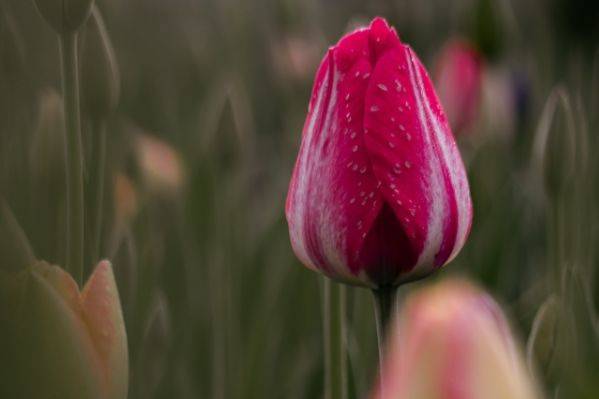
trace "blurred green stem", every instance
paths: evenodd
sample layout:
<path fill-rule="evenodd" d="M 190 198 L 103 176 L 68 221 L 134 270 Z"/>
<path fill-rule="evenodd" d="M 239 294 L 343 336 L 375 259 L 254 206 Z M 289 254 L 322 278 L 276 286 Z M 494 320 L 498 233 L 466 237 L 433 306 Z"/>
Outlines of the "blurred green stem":
<path fill-rule="evenodd" d="M 61 33 L 60 38 L 60 46 L 62 81 L 66 127 L 66 169 L 67 191 L 67 250 L 66 269 L 80 286 L 82 281 L 83 261 L 84 226 L 83 181 L 83 171 L 82 148 L 80 124 L 77 47 L 77 33 Z"/>
<path fill-rule="evenodd" d="M 346 287 L 327 278 L 324 278 L 324 324 L 325 332 L 324 336 L 325 354 L 325 399 L 346 399 L 348 394 L 347 362 L 347 358 L 345 342 L 346 338 Z"/>
<path fill-rule="evenodd" d="M 375 316 L 377 333 L 379 357 L 379 373 L 382 373 L 384 353 L 384 346 L 390 322 L 393 316 L 395 309 L 395 304 L 397 289 L 397 287 L 388 286 L 390 287 L 383 287 L 373 290 L 375 306 Z"/>
<path fill-rule="evenodd" d="M 93 226 L 93 237 L 91 258 L 92 264 L 97 263 L 101 255 L 100 252 L 103 220 L 104 198 L 104 191 L 106 175 L 106 126 L 104 118 L 91 121 L 91 132 L 94 142 L 93 150 L 95 155 L 95 160 L 94 175 L 91 180 L 95 190 L 93 198 L 94 205 L 93 212 L 94 221 Z"/>

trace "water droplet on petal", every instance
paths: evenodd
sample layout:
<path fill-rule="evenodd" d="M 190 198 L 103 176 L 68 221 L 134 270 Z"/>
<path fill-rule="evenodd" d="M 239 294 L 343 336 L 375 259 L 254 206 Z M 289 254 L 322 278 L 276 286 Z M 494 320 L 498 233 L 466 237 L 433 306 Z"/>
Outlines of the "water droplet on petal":
<path fill-rule="evenodd" d="M 395 149 L 395 144 L 393 142 L 389 141 L 388 144 L 389 147 L 393 149 L 394 147 Z"/>
<path fill-rule="evenodd" d="M 405 127 L 401 124 L 399 124 L 399 128 L 401 131 L 405 131 Z"/>
<path fill-rule="evenodd" d="M 354 204 L 356 200 L 355 198 L 351 198 L 350 200 L 350 204 Z"/>
<path fill-rule="evenodd" d="M 377 112 L 379 111 L 379 107 L 375 105 L 373 105 L 372 107 L 371 105 L 370 111 L 373 112 Z"/>
<path fill-rule="evenodd" d="M 363 174 L 366 172 L 366 167 L 364 166 L 360 169 L 360 173 Z"/>
<path fill-rule="evenodd" d="M 356 135 L 356 132 L 352 132 L 350 135 L 351 140 L 352 139 L 355 139 Z"/>
<path fill-rule="evenodd" d="M 407 141 L 411 141 L 411 135 L 408 133 L 406 133 L 405 137 Z"/>
<path fill-rule="evenodd" d="M 358 165 L 357 164 L 353 164 L 352 169 L 354 171 L 356 171 L 358 169 Z"/>
<path fill-rule="evenodd" d="M 401 91 L 402 87 L 401 83 L 396 78 L 395 83 L 396 87 L 396 91 L 399 92 Z"/>
<path fill-rule="evenodd" d="M 350 98 L 350 93 L 347 93 L 345 97 L 345 99 L 347 102 Z"/>
<path fill-rule="evenodd" d="M 404 163 L 405 167 L 409 169 L 409 167 L 410 169 L 412 165 L 411 164 L 409 161 L 405 161 Z"/>
<path fill-rule="evenodd" d="M 410 212 L 411 216 L 414 217 L 416 213 L 415 209 L 411 208 L 409 212 Z"/>
<path fill-rule="evenodd" d="M 352 152 L 355 152 L 353 153 L 357 152 L 358 148 L 357 144 L 356 146 L 355 144 L 352 148 Z"/>
<path fill-rule="evenodd" d="M 367 74 L 366 72 L 363 76 L 363 79 L 367 79 L 370 75 L 371 74 L 367 72 Z"/>
<path fill-rule="evenodd" d="M 381 83 L 382 84 L 378 84 L 377 87 L 381 90 L 385 92 L 387 92 L 388 91 L 387 86 Z"/>

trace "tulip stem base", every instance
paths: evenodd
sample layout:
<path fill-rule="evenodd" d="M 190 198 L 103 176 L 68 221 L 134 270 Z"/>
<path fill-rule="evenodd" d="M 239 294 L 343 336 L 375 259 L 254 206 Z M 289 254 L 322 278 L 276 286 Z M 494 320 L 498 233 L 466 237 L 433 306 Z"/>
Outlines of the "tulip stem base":
<path fill-rule="evenodd" d="M 325 399 L 346 399 L 348 396 L 347 360 L 346 347 L 346 286 L 336 283 L 325 277 L 324 282 L 323 298 L 324 312 L 323 313 L 325 357 Z"/>
<path fill-rule="evenodd" d="M 382 287 L 373 290 L 375 313 L 375 317 L 378 343 L 380 370 L 382 371 L 383 358 L 384 352 L 384 345 L 389 324 L 394 315 L 396 306 L 396 299 L 397 287 L 390 287 Z"/>
<path fill-rule="evenodd" d="M 59 34 L 60 44 L 62 83 L 66 132 L 66 160 L 67 202 L 66 206 L 67 222 L 67 232 L 66 269 L 80 286 L 83 278 L 84 222 L 83 169 L 82 143 L 80 121 L 79 89 L 78 72 L 77 45 L 77 34 L 72 32 Z"/>

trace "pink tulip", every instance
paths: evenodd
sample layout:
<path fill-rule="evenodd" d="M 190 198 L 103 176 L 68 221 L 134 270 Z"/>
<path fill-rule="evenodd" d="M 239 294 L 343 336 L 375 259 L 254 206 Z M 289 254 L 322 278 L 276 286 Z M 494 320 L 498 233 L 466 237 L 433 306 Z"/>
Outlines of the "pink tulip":
<path fill-rule="evenodd" d="M 393 28 L 382 18 L 375 18 L 369 27 L 357 30 L 343 37 L 338 44 L 329 49 L 317 72 L 298 157 L 290 184 L 286 205 L 286 213 L 293 251 L 305 265 L 332 278 L 373 288 L 398 284 L 423 277 L 453 259 L 464 244 L 471 224 L 472 210 L 468 182 L 461 157 L 426 70 L 411 48 L 401 42 Z"/>
<path fill-rule="evenodd" d="M 401 314 L 389 336 L 387 356 L 383 364 L 381 379 L 374 390 L 373 399 L 473 399 L 477 398 L 494 399 L 527 399 L 540 398 L 538 388 L 525 365 L 521 353 L 500 307 L 485 292 L 465 281 L 456 280 L 443 282 L 431 287 L 425 288 L 408 298 Z"/>
<path fill-rule="evenodd" d="M 459 40 L 452 40 L 444 47 L 438 60 L 435 71 L 435 80 L 441 102 L 446 110 L 450 125 L 456 134 L 466 132 L 472 125 L 478 115 L 481 98 L 482 74 L 482 63 L 479 55 L 467 42 Z"/>

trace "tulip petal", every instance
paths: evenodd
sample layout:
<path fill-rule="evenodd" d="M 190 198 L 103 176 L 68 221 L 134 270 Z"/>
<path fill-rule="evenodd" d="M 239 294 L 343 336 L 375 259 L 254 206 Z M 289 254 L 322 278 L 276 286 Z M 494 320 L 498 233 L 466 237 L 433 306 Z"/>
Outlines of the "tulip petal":
<path fill-rule="evenodd" d="M 471 217 L 469 191 L 463 165 L 456 145 L 426 72 L 413 52 L 408 46 L 403 45 L 386 51 L 378 60 L 366 94 L 365 129 L 365 141 L 375 175 L 382 183 L 381 192 L 410 240 L 413 253 L 418 254 L 407 267 L 410 272 L 401 274 L 398 283 L 415 279 L 442 265 L 460 249 L 466 237 Z"/>
<path fill-rule="evenodd" d="M 359 30 L 341 40 L 339 44 L 328 52 L 317 74 L 308 116 L 305 123 L 301 146 L 291 182 L 286 207 L 292 245 L 297 255 L 308 267 L 350 282 L 359 282 L 356 277 L 361 269 L 357 254 L 382 205 L 377 188 L 377 182 L 372 173 L 363 140 L 363 112 L 365 92 L 371 71 L 369 52 L 368 34 L 366 30 Z"/>
<path fill-rule="evenodd" d="M 127 397 L 128 383 L 128 363 L 127 340 L 118 292 L 111 264 L 107 261 L 101 261 L 88 280 L 82 292 L 81 297 L 85 321 L 99 357 L 106 372 L 106 386 L 108 390 L 107 398 L 122 399 Z"/>

